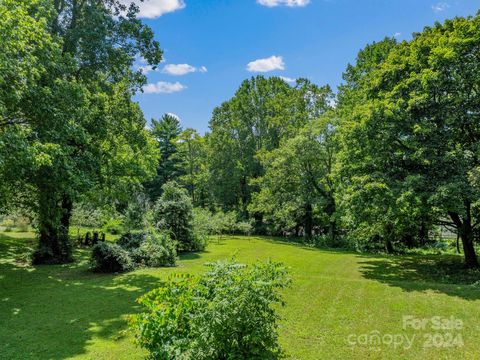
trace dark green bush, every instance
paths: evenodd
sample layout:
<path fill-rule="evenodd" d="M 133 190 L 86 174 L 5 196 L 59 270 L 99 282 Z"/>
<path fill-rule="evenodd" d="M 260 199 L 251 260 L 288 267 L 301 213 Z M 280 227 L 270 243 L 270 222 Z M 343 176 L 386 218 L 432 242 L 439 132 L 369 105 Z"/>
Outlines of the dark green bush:
<path fill-rule="evenodd" d="M 131 250 L 140 247 L 141 243 L 146 240 L 147 235 L 144 231 L 139 233 L 126 233 L 121 236 L 117 241 L 116 243 L 123 248 L 127 250 Z"/>
<path fill-rule="evenodd" d="M 92 249 L 91 261 L 92 267 L 95 271 L 112 273 L 113 272 L 119 272 L 128 271 L 134 269 L 135 265 L 131 258 L 129 252 L 120 246 L 114 243 L 102 242 L 95 245 Z"/>
<path fill-rule="evenodd" d="M 279 318 L 275 311 L 274 305 L 283 303 L 279 291 L 289 284 L 285 268 L 281 264 L 270 262 L 257 264 L 250 268 L 233 262 L 218 262 L 210 265 L 212 270 L 201 276 L 177 275 L 160 287 L 144 295 L 138 301 L 145 311 L 131 318 L 131 326 L 135 331 L 138 344 L 149 351 L 151 359 L 193 359 L 197 360 L 236 359 L 275 359 L 282 353 L 278 343 L 277 322 Z"/>
<path fill-rule="evenodd" d="M 93 269 L 97 271 L 108 272 L 115 272 L 128 271 L 140 267 L 152 267 L 175 266 L 177 256 L 175 243 L 170 239 L 169 234 L 153 231 L 138 233 L 129 233 L 122 235 L 116 243 L 102 243 L 95 246 L 92 251 L 92 259 Z"/>
<path fill-rule="evenodd" d="M 182 188 L 175 182 L 168 182 L 162 186 L 162 196 L 156 201 L 154 212 L 154 218 L 155 224 L 159 230 L 168 232 L 173 240 L 177 242 L 178 251 L 196 251 L 205 249 L 205 240 L 202 236 L 198 236 L 194 230 L 193 213 L 193 208 L 191 200 L 186 190 Z"/>

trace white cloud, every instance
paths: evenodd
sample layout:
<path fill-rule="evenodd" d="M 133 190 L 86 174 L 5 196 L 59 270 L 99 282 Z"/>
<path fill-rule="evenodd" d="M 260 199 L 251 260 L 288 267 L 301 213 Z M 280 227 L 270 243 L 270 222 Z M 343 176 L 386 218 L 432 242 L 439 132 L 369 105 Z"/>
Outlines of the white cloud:
<path fill-rule="evenodd" d="M 296 7 L 303 7 L 309 4 L 311 0 L 257 0 L 257 3 L 264 6 L 271 7 L 281 6 Z"/>
<path fill-rule="evenodd" d="M 288 77 L 280 76 L 280 78 L 284 81 L 288 83 L 295 83 L 296 81 L 296 79 Z"/>
<path fill-rule="evenodd" d="M 178 115 L 174 113 L 168 112 L 167 115 L 169 115 L 175 118 L 179 121 L 181 120 L 179 116 Z"/>
<path fill-rule="evenodd" d="M 143 2 L 139 0 L 121 0 L 122 4 L 129 5 L 134 2 L 139 8 L 139 17 L 152 19 L 157 18 L 167 13 L 174 12 L 182 9 L 186 7 L 184 0 L 144 0 Z"/>
<path fill-rule="evenodd" d="M 401 36 L 403 34 L 400 32 L 396 32 L 394 35 L 395 38 L 397 38 Z"/>
<path fill-rule="evenodd" d="M 142 66 L 138 66 L 137 68 L 142 74 L 146 75 L 153 71 L 154 71 L 153 66 L 149 65 L 140 65 Z"/>
<path fill-rule="evenodd" d="M 450 7 L 450 5 L 448 3 L 444 2 L 440 2 L 433 5 L 432 4 L 432 9 L 435 13 L 439 13 L 444 11 Z"/>
<path fill-rule="evenodd" d="M 204 73 L 207 72 L 207 68 L 204 66 L 199 67 L 201 68 L 197 68 L 191 65 L 187 64 L 168 64 L 163 68 L 162 72 L 170 75 L 179 76 L 195 72 L 200 72 Z"/>
<path fill-rule="evenodd" d="M 251 72 L 268 72 L 276 70 L 285 70 L 285 64 L 281 56 L 270 56 L 272 57 L 256 60 L 251 62 L 247 64 L 247 70 Z"/>
<path fill-rule="evenodd" d="M 169 82 L 160 81 L 156 83 L 150 83 L 144 86 L 143 88 L 143 92 L 147 94 L 169 93 L 173 93 L 182 91 L 186 89 L 187 87 L 179 82 L 177 82 L 173 83 Z"/>

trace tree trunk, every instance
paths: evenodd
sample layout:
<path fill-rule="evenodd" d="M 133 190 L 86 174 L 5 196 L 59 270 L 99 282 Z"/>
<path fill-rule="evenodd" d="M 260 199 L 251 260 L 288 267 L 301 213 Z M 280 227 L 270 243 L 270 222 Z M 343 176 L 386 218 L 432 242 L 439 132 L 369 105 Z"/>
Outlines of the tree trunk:
<path fill-rule="evenodd" d="M 412 249 L 415 245 L 414 238 L 412 234 L 408 233 L 406 234 L 404 234 L 403 240 L 408 249 Z"/>
<path fill-rule="evenodd" d="M 428 240 L 428 231 L 427 227 L 424 222 L 422 222 L 419 231 L 419 237 L 420 243 L 421 245 L 425 245 Z"/>
<path fill-rule="evenodd" d="M 385 249 L 386 253 L 391 254 L 395 253 L 395 250 L 392 242 L 392 238 L 394 226 L 390 223 L 387 223 L 385 230 L 384 237 L 384 241 Z"/>
<path fill-rule="evenodd" d="M 334 197 L 330 194 L 329 196 L 328 203 L 325 209 L 326 212 L 329 217 L 329 228 L 328 230 L 331 241 L 334 242 L 336 239 L 336 232 L 337 234 L 336 225 L 336 221 L 335 217 L 336 209 L 336 205 Z"/>
<path fill-rule="evenodd" d="M 463 248 L 465 260 L 465 264 L 467 268 L 478 268 L 479 264 L 474 246 L 473 237 L 473 230 L 471 225 L 469 222 L 465 222 L 459 232 L 460 237 L 462 241 Z"/>
<path fill-rule="evenodd" d="M 455 224 L 457 228 L 458 234 L 462 242 L 466 268 L 480 268 L 474 245 L 474 236 L 472 223 L 471 218 L 471 205 L 469 201 L 465 201 L 465 206 L 466 214 L 463 220 L 459 215 L 460 214 L 450 212 L 449 214 L 452 220 Z"/>
<path fill-rule="evenodd" d="M 310 203 L 306 203 L 308 204 L 305 204 L 305 222 L 304 220 L 305 228 L 305 237 L 310 238 L 312 237 L 313 229 L 313 211 L 312 206 Z"/>
<path fill-rule="evenodd" d="M 386 238 L 385 241 L 385 249 L 386 253 L 391 254 L 392 254 L 396 251 L 395 250 L 391 241 L 389 238 Z"/>
<path fill-rule="evenodd" d="M 38 220 L 39 236 L 39 246 L 33 256 L 33 264 L 61 264 L 73 261 L 72 255 L 72 251 L 68 233 L 69 229 L 72 209 L 72 201 L 66 196 L 61 197 L 56 194 L 56 192 L 49 188 L 41 188 L 39 191 L 39 216 Z"/>

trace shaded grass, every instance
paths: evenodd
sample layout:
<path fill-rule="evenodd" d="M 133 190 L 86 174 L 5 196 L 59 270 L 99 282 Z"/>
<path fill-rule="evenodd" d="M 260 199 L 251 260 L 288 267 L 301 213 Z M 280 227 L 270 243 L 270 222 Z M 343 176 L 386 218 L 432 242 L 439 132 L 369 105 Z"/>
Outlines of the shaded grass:
<path fill-rule="evenodd" d="M 280 310 L 283 319 L 280 330 L 280 339 L 290 359 L 480 359 L 479 340 L 480 290 L 470 285 L 478 274 L 459 276 L 460 256 L 371 256 L 339 251 L 319 250 L 271 238 L 249 237 L 227 237 L 212 241 L 205 252 L 183 255 L 177 268 L 155 269 L 142 269 L 131 273 L 118 275 L 93 274 L 88 269 L 88 249 L 76 250 L 77 263 L 60 266 L 28 266 L 25 253 L 33 246 L 32 234 L 9 233 L 0 235 L 0 319 L 1 359 L 141 359 L 146 354 L 134 345 L 132 335 L 126 331 L 126 316 L 137 311 L 135 298 L 155 287 L 171 273 L 180 272 L 198 273 L 206 270 L 203 263 L 234 256 L 241 262 L 250 263 L 258 259 L 270 258 L 284 262 L 289 268 L 294 284 L 284 293 L 288 305 Z M 403 315 L 411 315 L 421 318 L 454 316 L 465 323 L 460 333 L 465 344 L 462 348 L 423 349 L 424 331 L 404 330 L 402 326 Z M 385 345 L 375 349 L 370 346 L 349 346 L 348 335 L 359 335 L 377 330 L 382 334 L 397 334 L 416 335 L 416 341 L 410 350 Z M 438 269 L 438 261 L 447 266 Z"/>

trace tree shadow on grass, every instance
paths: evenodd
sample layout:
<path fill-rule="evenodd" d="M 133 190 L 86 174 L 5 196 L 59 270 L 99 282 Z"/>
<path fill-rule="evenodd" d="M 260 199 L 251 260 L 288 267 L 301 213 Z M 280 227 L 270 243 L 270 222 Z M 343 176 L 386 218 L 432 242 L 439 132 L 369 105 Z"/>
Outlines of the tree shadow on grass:
<path fill-rule="evenodd" d="M 88 270 L 88 250 L 81 250 L 76 253 L 77 263 L 59 266 L 30 266 L 24 261 L 26 241 L 0 234 L 0 338 L 2 339 L 1 358 L 10 359 L 63 359 L 87 353 L 87 348 L 95 338 L 117 341 L 122 338 L 122 331 L 127 328 L 126 316 L 139 311 L 135 301 L 138 297 L 161 284 L 160 278 L 145 274 L 131 273 L 118 275 L 93 273 Z"/>
<path fill-rule="evenodd" d="M 414 255 L 404 256 L 358 255 L 361 259 L 359 262 L 361 275 L 368 279 L 375 280 L 393 287 L 398 287 L 408 292 L 415 291 L 433 291 L 468 300 L 480 300 L 480 287 L 472 285 L 476 282 L 480 280 L 480 271 L 476 270 L 468 270 L 464 268 L 462 260 L 459 256 L 447 255 Z"/>
<path fill-rule="evenodd" d="M 312 245 L 305 242 L 304 238 L 286 237 L 264 236 L 258 236 L 256 237 L 252 237 L 253 240 L 260 240 L 265 241 L 270 243 L 288 245 L 294 246 L 308 251 L 322 252 L 342 254 L 357 254 L 359 253 L 351 250 L 339 247 L 336 248 L 332 247 L 321 247 Z"/>

